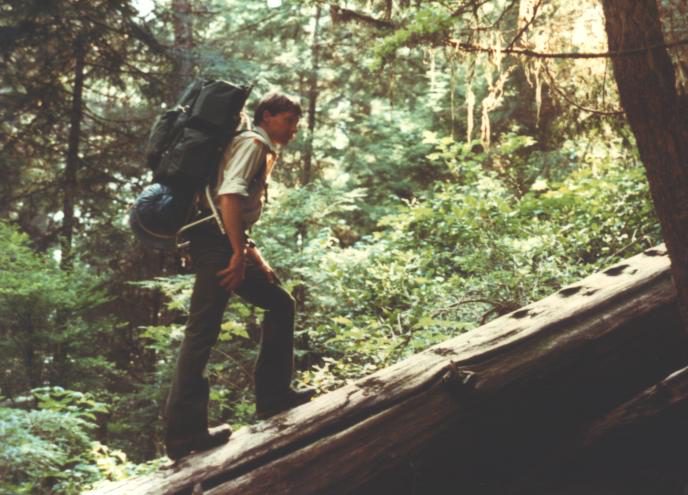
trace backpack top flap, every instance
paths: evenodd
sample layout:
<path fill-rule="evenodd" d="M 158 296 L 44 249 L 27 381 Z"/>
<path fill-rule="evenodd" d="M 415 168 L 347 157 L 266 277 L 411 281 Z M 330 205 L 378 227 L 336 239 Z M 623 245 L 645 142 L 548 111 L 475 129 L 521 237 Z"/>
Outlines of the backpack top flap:
<path fill-rule="evenodd" d="M 232 130 L 239 124 L 239 115 L 251 91 L 251 87 L 235 85 L 226 81 L 219 80 L 206 83 L 201 90 L 193 105 L 188 126 L 211 130 L 224 130 L 228 128 Z"/>

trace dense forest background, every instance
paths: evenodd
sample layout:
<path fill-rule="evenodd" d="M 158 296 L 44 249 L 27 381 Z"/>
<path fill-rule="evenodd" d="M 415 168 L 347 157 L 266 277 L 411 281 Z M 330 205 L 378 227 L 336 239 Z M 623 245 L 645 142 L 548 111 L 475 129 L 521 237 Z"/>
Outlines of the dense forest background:
<path fill-rule="evenodd" d="M 305 112 L 298 137 L 283 153 L 274 174 L 268 210 L 252 234 L 297 300 L 297 380 L 324 393 L 548 294 L 585 275 L 662 241 L 644 171 L 620 104 L 607 50 L 602 6 L 594 0 L 391 1 L 193 0 L 8 0 L 0 8 L 0 360 L 0 493 L 75 493 L 102 480 L 121 479 L 164 463 L 160 416 L 185 321 L 192 278 L 175 253 L 152 251 L 137 243 L 127 225 L 127 207 L 151 179 L 143 161 L 143 147 L 152 122 L 194 76 L 256 84 L 247 109 L 265 92 L 274 88 L 300 96 Z M 220 340 L 211 357 L 211 421 L 239 426 L 253 423 L 252 371 L 261 314 L 235 298 L 228 308 Z M 663 29 L 668 39 L 686 39 L 685 1 L 659 1 Z M 675 62 L 678 85 L 685 83 L 685 65 Z"/>

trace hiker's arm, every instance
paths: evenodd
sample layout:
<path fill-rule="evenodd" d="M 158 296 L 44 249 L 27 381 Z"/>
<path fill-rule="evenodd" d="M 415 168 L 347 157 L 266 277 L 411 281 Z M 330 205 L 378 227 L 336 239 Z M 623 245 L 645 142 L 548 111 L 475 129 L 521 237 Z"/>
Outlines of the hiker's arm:
<path fill-rule="evenodd" d="M 242 197 L 238 194 L 223 194 L 219 196 L 219 205 L 224 228 L 232 248 L 233 253 L 229 263 L 228 267 L 217 273 L 220 278 L 220 285 L 230 291 L 236 289 L 243 281 L 245 273 L 246 255 L 246 242 L 241 214 L 241 201 Z"/>

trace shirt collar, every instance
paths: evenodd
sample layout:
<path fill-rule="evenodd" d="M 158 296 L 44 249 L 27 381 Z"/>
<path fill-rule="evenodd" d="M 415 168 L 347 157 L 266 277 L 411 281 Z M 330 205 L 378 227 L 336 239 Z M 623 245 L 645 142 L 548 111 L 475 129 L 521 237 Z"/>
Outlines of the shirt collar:
<path fill-rule="evenodd" d="M 269 147 L 271 152 L 277 153 L 278 149 L 276 144 L 271 140 L 267 133 L 263 128 L 259 126 L 255 126 L 252 130 L 262 138 L 261 140 Z"/>

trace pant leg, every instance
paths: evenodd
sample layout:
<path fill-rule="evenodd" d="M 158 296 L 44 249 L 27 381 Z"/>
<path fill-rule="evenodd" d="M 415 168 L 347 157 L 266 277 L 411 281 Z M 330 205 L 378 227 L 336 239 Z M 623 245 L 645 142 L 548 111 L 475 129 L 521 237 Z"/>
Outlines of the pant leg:
<path fill-rule="evenodd" d="M 264 273 L 257 267 L 253 265 L 248 265 L 244 282 L 235 292 L 246 301 L 261 308 L 266 310 L 262 325 L 260 348 L 255 367 L 255 394 L 257 403 L 271 400 L 284 394 L 290 386 L 293 372 L 293 349 L 295 306 L 295 302 L 292 296 L 280 285 L 269 281 Z"/>
<path fill-rule="evenodd" d="M 166 418 L 168 435 L 180 435 L 207 430 L 207 411 L 209 392 L 208 380 L 203 376 L 213 346 L 217 340 L 223 316 L 230 294 L 220 286 L 217 272 L 226 267 L 231 256 L 231 249 L 225 237 L 207 229 L 201 229 L 191 237 L 191 254 L 196 275 L 191 299 L 190 312 L 179 353 L 173 381 L 166 405 Z"/>

